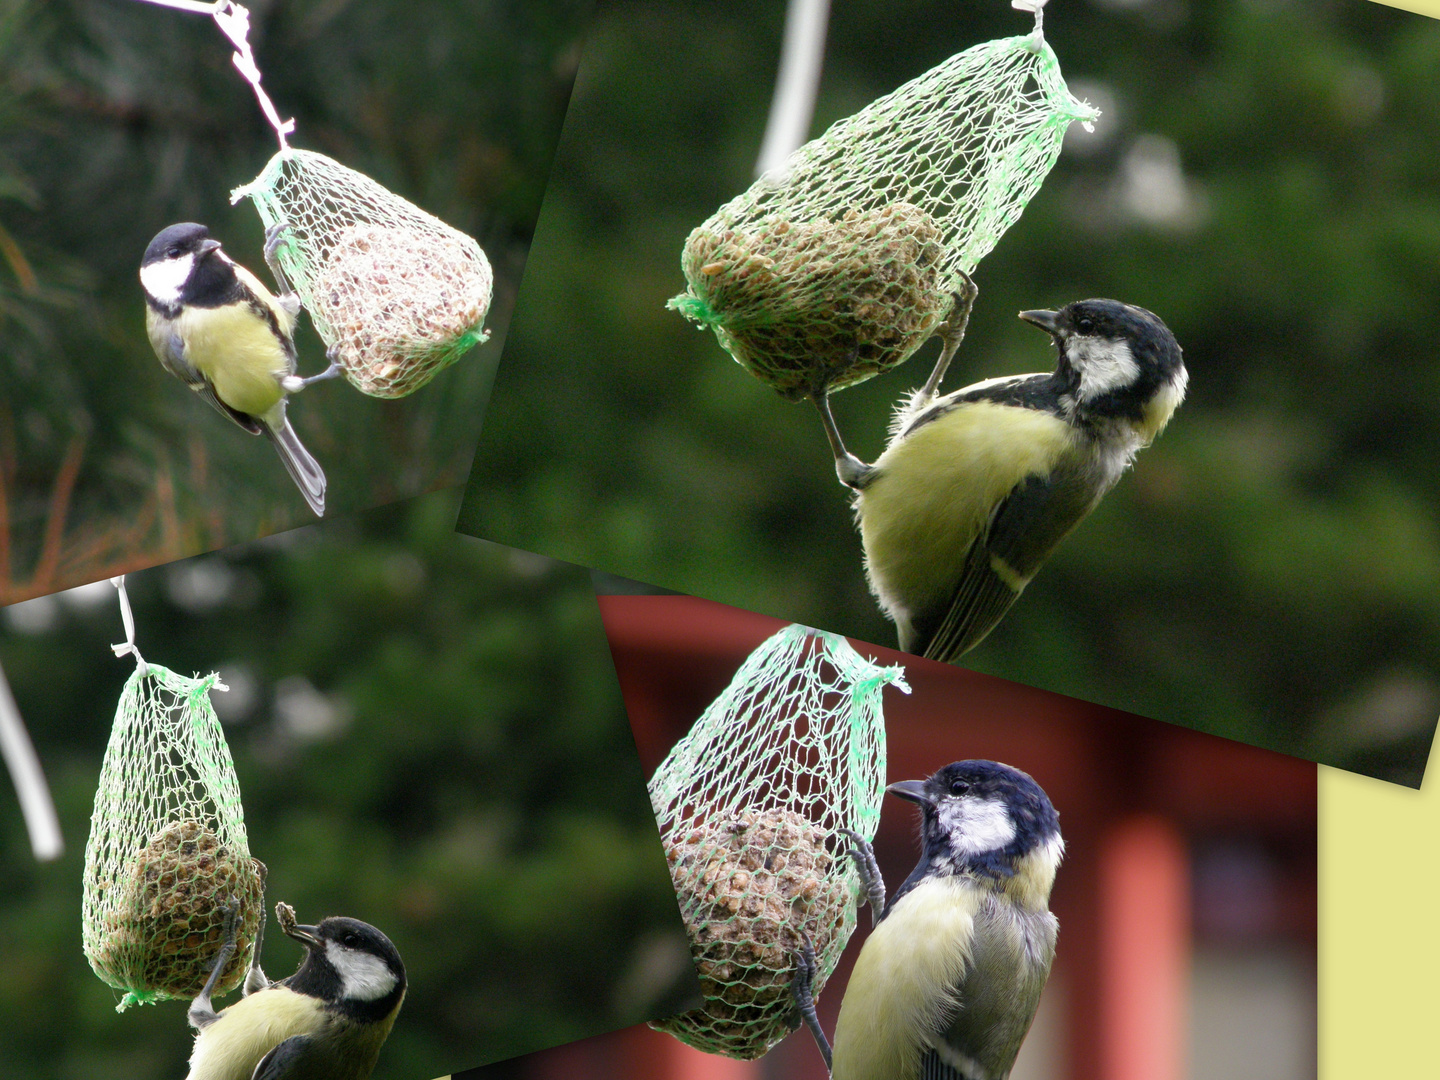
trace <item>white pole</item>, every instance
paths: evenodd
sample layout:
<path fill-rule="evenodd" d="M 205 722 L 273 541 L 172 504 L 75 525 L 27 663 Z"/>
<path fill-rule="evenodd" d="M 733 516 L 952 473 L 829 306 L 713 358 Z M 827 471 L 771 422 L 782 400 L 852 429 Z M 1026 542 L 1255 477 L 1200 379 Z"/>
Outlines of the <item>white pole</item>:
<path fill-rule="evenodd" d="M 7 680 L 0 668 L 0 749 L 14 783 L 35 856 L 39 861 L 51 861 L 63 854 L 64 846 L 57 815 L 44 775 Z"/>
<path fill-rule="evenodd" d="M 813 116 L 825 46 L 830 0 L 789 0 L 782 50 L 774 95 L 756 170 L 757 176 L 780 169 L 792 152 L 805 142 Z"/>

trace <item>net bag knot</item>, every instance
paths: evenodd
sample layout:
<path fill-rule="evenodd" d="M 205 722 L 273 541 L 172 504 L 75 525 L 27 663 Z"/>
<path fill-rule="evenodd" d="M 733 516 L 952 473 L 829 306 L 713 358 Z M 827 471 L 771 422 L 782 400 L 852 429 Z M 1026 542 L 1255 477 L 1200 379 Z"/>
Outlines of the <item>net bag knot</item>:
<path fill-rule="evenodd" d="M 791 625 L 770 638 L 750 655 L 727 687 L 663 761 L 648 786 L 700 979 L 703 1007 L 651 1024 L 699 1050 L 741 1059 L 759 1058 L 795 1027 L 790 989 L 802 935 L 808 935 L 816 952 L 815 993 L 824 986 L 853 930 L 860 884 L 842 828 L 872 840 L 878 823 L 885 776 L 885 738 L 881 692 L 889 684 L 908 692 L 901 667 L 881 667 L 860 656 L 842 637 Z"/>
<path fill-rule="evenodd" d="M 254 182 L 232 191 L 231 202 L 247 197 L 253 201 L 267 230 L 283 224 L 275 255 L 328 349 L 353 386 L 371 396 L 394 399 L 413 393 L 489 334 L 481 328 L 491 302 L 493 283 L 491 265 L 477 242 L 360 173 L 316 152 L 287 148 L 274 155 Z"/>

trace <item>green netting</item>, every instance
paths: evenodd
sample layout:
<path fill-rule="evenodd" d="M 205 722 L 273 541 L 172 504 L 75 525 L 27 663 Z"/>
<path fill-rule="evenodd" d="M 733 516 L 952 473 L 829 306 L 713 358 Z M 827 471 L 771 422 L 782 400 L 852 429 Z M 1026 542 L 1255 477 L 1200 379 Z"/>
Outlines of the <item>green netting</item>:
<path fill-rule="evenodd" d="M 1099 113 L 1069 94 L 1056 57 L 1038 29 L 1030 35 L 991 41 L 968 49 L 834 126 L 796 151 L 777 175 L 766 175 L 689 234 L 681 261 L 689 289 L 668 303 L 687 317 L 714 329 L 721 344 L 742 366 L 792 400 L 854 384 L 904 362 L 947 317 L 962 269 L 969 274 L 1017 218 L 1053 166 L 1070 122 L 1093 120 Z"/>
<path fill-rule="evenodd" d="M 796 1025 L 790 990 L 802 932 L 812 940 L 817 958 L 816 993 L 824 986 L 854 928 L 859 882 L 841 827 L 872 840 L 878 823 L 885 773 L 885 737 L 881 695 L 886 684 L 908 691 L 900 667 L 879 667 L 859 655 L 839 636 L 791 625 L 759 646 L 656 772 L 648 785 L 701 981 L 704 1007 L 651 1025 L 700 1050 L 743 1059 L 760 1057 Z"/>
<path fill-rule="evenodd" d="M 151 664 L 137 669 L 124 686 L 101 770 L 85 855 L 83 910 L 83 950 L 93 969 L 106 984 L 126 992 L 117 1008 L 171 998 L 193 998 L 202 989 L 224 938 L 225 906 L 234 898 L 241 904 L 236 951 L 216 987 L 217 994 L 233 989 L 245 976 L 262 909 L 265 867 L 250 856 L 232 758 L 207 694 L 218 676 L 191 679 Z"/>
<path fill-rule="evenodd" d="M 287 224 L 277 258 L 323 339 L 353 385 L 373 397 L 398 398 L 414 392 L 489 334 L 481 329 L 491 301 L 493 272 L 479 243 L 364 176 L 318 153 L 288 148 L 275 155 L 255 181 L 232 192 L 232 202 L 251 197 L 267 230 L 279 223 Z"/>

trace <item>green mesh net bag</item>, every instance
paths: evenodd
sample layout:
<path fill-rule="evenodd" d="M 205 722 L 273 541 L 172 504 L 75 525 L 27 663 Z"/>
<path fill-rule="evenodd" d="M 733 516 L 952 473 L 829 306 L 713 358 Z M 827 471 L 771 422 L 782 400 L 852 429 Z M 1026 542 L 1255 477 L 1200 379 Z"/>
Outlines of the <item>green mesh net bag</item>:
<path fill-rule="evenodd" d="M 245 976 L 263 908 L 265 866 L 250 856 L 233 762 L 208 696 L 218 677 L 186 678 L 164 668 L 141 663 L 124 687 L 102 766 L 85 855 L 83 907 L 83 951 L 97 975 L 110 986 L 125 991 L 118 1008 L 172 998 L 193 998 L 203 987 L 225 935 L 226 905 L 240 902 L 236 950 L 217 984 L 216 993 L 231 991 Z"/>
<path fill-rule="evenodd" d="M 1038 10 L 1036 30 L 1030 35 L 990 41 L 966 50 L 832 127 L 796 151 L 777 174 L 766 174 L 689 234 L 681 261 L 689 289 L 668 303 L 694 322 L 713 328 L 722 346 L 746 369 L 791 400 L 860 383 L 907 360 L 948 316 L 962 271 L 969 274 L 1019 216 L 1051 170 L 1070 122 L 1091 122 L 1099 113 L 1070 95 L 1053 52 L 1040 31 Z"/>
<path fill-rule="evenodd" d="M 396 195 L 369 178 L 318 153 L 288 148 L 276 154 L 255 181 L 232 192 L 232 202 L 248 196 L 254 203 L 267 230 L 284 222 L 276 257 L 334 359 L 341 363 L 346 378 L 361 391 L 379 398 L 399 398 L 414 392 L 489 334 L 481 329 L 492 297 L 492 270 L 479 243 Z"/>
<path fill-rule="evenodd" d="M 878 823 L 885 773 L 885 739 L 881 695 L 886 684 L 908 691 L 900 667 L 880 667 L 861 657 L 839 636 L 790 625 L 761 645 L 656 771 L 648 787 L 700 977 L 704 1006 L 651 1025 L 698 1049 L 739 1059 L 758 1058 L 796 1026 L 790 989 L 803 933 L 812 941 L 817 958 L 816 993 L 823 987 L 854 929 L 859 881 L 842 827 L 872 840 Z"/>

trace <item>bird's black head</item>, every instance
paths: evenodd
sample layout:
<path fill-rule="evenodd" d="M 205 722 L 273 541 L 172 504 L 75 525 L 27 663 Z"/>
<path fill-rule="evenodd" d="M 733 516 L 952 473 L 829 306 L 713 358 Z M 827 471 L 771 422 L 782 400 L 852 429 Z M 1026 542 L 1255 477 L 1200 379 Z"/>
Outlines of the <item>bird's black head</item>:
<path fill-rule="evenodd" d="M 887 792 L 918 804 L 922 811 L 922 858 L 916 874 L 946 876 L 965 872 L 1001 881 L 1034 872 L 1039 874 L 1046 899 L 1063 849 L 1057 813 L 1046 794 L 1028 774 L 1004 764 L 985 760 L 968 760 L 949 764 L 925 780 L 891 784 Z"/>
<path fill-rule="evenodd" d="M 206 247 L 212 249 L 220 245 L 210 237 L 207 227 L 197 223 L 179 223 L 167 227 L 154 237 L 146 249 L 142 262 L 142 268 L 167 260 L 178 260 L 187 255 L 197 255 Z"/>
<path fill-rule="evenodd" d="M 406 987 L 405 969 L 398 951 L 385 934 L 369 924 L 347 917 L 328 917 L 316 926 L 297 925 L 281 911 L 280 916 L 282 931 L 305 946 L 307 954 L 299 969 L 285 983 L 291 990 L 322 999 L 330 1006 L 360 1021 L 377 1021 L 394 1012 L 404 995 Z"/>
<path fill-rule="evenodd" d="M 220 251 L 220 243 L 210 237 L 207 227 L 196 223 L 179 223 L 162 230 L 149 244 L 142 259 L 140 278 L 148 299 L 153 306 L 171 315 L 182 305 L 216 306 L 233 300 L 237 282 L 232 263 Z"/>
<path fill-rule="evenodd" d="M 1161 319 L 1148 310 L 1114 300 L 1094 299 L 1073 302 L 1057 311 L 1021 311 L 1020 318 L 1047 331 L 1057 345 L 1059 356 L 1056 376 L 1069 387 L 1080 413 L 1095 417 L 1124 419 L 1143 426 L 1151 439 L 1162 428 L 1183 398 L 1188 378 L 1179 344 Z"/>

